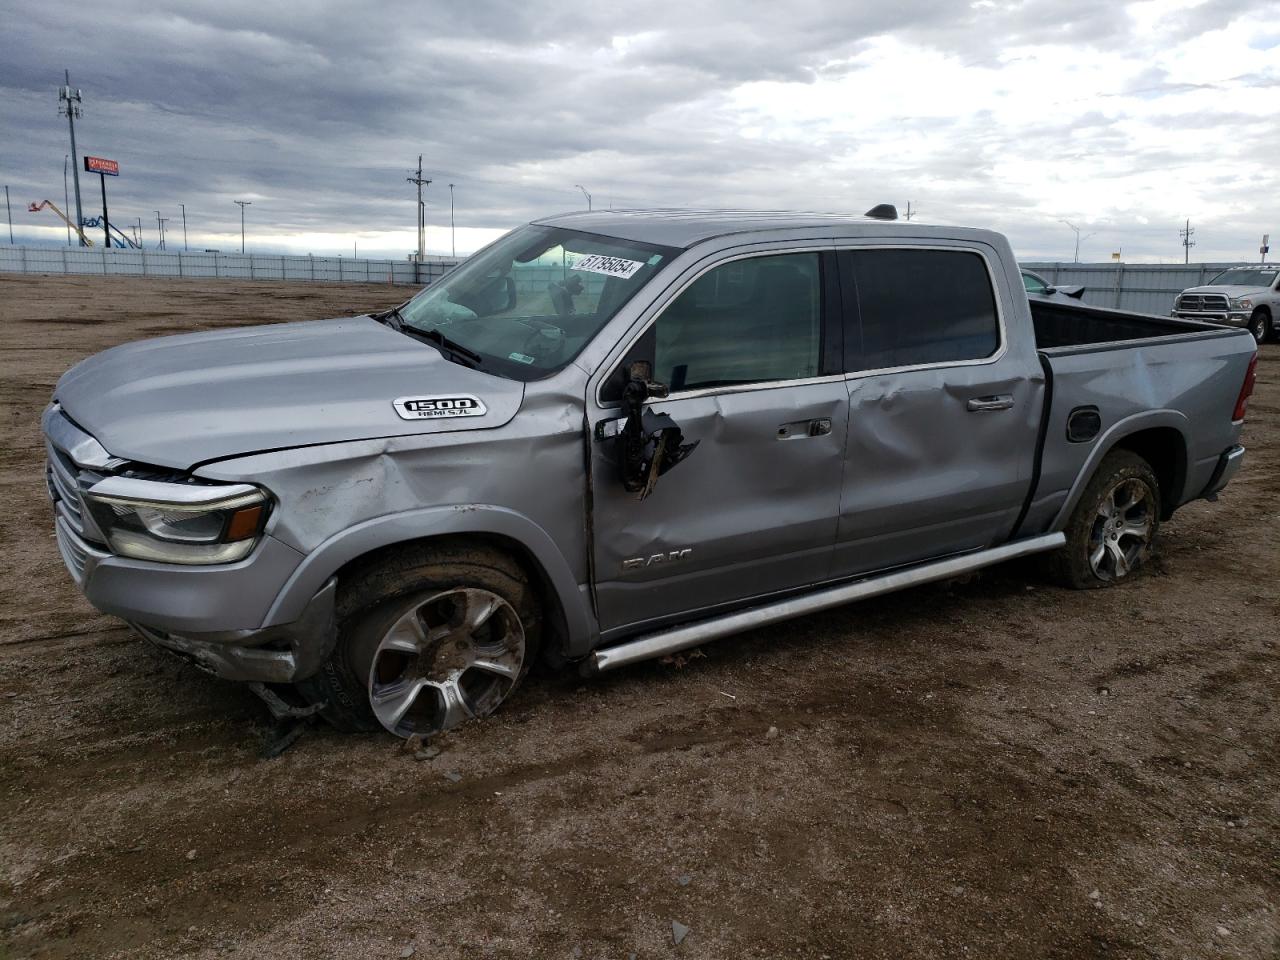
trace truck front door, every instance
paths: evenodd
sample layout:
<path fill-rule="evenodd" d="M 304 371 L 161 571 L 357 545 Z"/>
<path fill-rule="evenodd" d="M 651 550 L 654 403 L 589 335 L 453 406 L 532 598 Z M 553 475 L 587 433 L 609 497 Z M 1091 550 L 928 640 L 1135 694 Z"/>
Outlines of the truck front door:
<path fill-rule="evenodd" d="M 692 270 L 677 293 L 665 302 L 587 402 L 591 430 L 591 513 L 595 596 L 604 640 L 623 631 L 705 612 L 717 606 L 817 582 L 828 576 L 836 529 L 849 403 L 841 366 L 837 276 L 829 242 L 820 249 L 782 253 L 741 251 L 713 266 Z M 695 449 L 660 478 L 648 497 L 625 489 L 619 463 L 619 399 L 626 369 L 637 359 L 651 364 L 652 379 L 670 390 L 666 398 L 647 401 L 651 413 L 668 415 Z"/>
<path fill-rule="evenodd" d="M 852 247 L 838 253 L 847 321 L 846 340 L 849 398 L 849 435 L 833 575 L 847 576 L 983 547 L 1006 539 L 1012 530 L 1031 482 L 1044 384 L 1026 308 L 1010 317 L 1000 306 L 1025 293 L 992 267 L 1002 262 L 998 252 L 983 245 L 908 245 Z"/>

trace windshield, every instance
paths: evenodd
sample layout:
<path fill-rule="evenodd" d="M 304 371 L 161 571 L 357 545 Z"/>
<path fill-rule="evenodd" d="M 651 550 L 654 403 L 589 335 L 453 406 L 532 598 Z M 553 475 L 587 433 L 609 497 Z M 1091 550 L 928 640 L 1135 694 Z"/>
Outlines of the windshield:
<path fill-rule="evenodd" d="M 675 249 L 546 226 L 530 225 L 517 229 L 468 260 L 399 309 L 406 327 L 416 332 L 436 334 L 452 342 L 441 346 L 445 352 L 454 344 L 476 356 L 479 369 L 520 380 L 535 380 L 563 368 L 644 284 L 677 253 Z"/>
<path fill-rule="evenodd" d="M 1277 269 L 1234 269 L 1222 272 L 1211 281 L 1209 285 L 1223 285 L 1261 287 L 1268 287 L 1275 281 L 1277 274 Z"/>

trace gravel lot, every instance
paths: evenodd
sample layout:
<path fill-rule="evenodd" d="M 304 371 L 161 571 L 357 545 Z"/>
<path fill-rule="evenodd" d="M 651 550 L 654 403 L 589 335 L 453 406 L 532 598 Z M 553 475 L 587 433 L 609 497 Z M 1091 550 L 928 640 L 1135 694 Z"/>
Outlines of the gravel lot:
<path fill-rule="evenodd" d="M 259 759 L 269 719 L 253 695 L 153 650 L 83 602 L 58 560 L 43 483 L 38 420 L 58 375 L 80 357 L 131 339 L 231 325 L 324 317 L 396 302 L 404 287 L 0 276 L 0 598 L 0 957 L 409 957 L 477 957 L 1132 958 L 1280 957 L 1280 719 L 1274 707 L 1280 687 L 1280 345 L 1264 347 L 1242 473 L 1216 504 L 1194 503 L 1166 525 L 1157 559 L 1145 576 L 1112 591 L 1073 593 L 1045 585 L 1033 564 L 1008 565 L 963 583 L 915 590 L 720 641 L 682 664 L 649 664 L 590 682 L 544 671 L 498 717 L 456 731 L 437 760 L 417 761 L 387 736 L 348 736 L 317 727 L 277 760 Z M 680 946 L 673 944 L 673 921 L 690 929 Z"/>

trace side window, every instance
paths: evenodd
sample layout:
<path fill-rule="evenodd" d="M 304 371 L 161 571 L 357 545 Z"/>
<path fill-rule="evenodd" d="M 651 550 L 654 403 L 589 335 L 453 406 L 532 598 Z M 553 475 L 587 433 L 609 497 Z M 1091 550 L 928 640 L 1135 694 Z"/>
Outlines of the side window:
<path fill-rule="evenodd" d="M 654 377 L 675 391 L 818 376 L 820 361 L 822 297 L 822 278 L 818 253 L 797 253 L 737 260 L 712 269 L 680 294 L 657 319 L 654 331 Z"/>
<path fill-rule="evenodd" d="M 1022 272 L 1021 275 L 1024 286 L 1026 292 L 1030 293 L 1043 294 L 1047 289 L 1046 284 L 1035 275 L 1027 272 Z"/>
<path fill-rule="evenodd" d="M 854 371 L 980 359 L 990 356 L 999 348 L 999 330 L 994 293 L 985 260 L 975 252 L 898 249 L 851 251 L 861 332 L 853 337 L 850 369 Z"/>

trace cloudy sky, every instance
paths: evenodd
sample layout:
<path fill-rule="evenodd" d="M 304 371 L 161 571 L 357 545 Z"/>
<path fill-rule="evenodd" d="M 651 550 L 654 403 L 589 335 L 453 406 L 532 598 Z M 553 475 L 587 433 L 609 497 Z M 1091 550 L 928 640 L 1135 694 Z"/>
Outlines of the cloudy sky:
<path fill-rule="evenodd" d="M 459 254 L 532 217 L 585 206 L 581 183 L 599 207 L 672 206 L 780 208 L 860 213 L 877 202 L 910 203 L 925 221 L 987 226 L 1005 231 L 1024 259 L 1071 259 L 1076 235 L 1060 219 L 1081 227 L 1081 260 L 1181 260 L 1178 231 L 1188 216 L 1196 230 L 1194 259 L 1254 258 L 1264 231 L 1280 242 L 1280 9 L 1275 0 L 895 0 L 649 2 L 645 4 L 450 2 L 380 3 L 120 0 L 70 9 L 44 0 L 7 0 L 0 40 L 0 179 L 10 185 L 18 240 L 65 241 L 65 231 L 48 213 L 28 214 L 28 201 L 49 198 L 61 205 L 67 128 L 57 114 L 57 90 L 68 67 L 86 102 L 76 137 L 81 151 L 119 160 L 123 175 L 107 184 L 113 221 L 142 219 L 144 242 L 154 245 L 156 209 L 169 218 L 169 246 L 181 243 L 179 203 L 186 203 L 191 248 L 239 249 L 239 198 L 252 201 L 247 217 L 250 250 L 405 255 L 416 245 L 413 186 L 404 180 L 421 152 L 428 186 L 428 249 L 449 252 L 449 183 L 454 183 Z M 86 217 L 99 211 L 98 177 L 81 174 Z"/>

